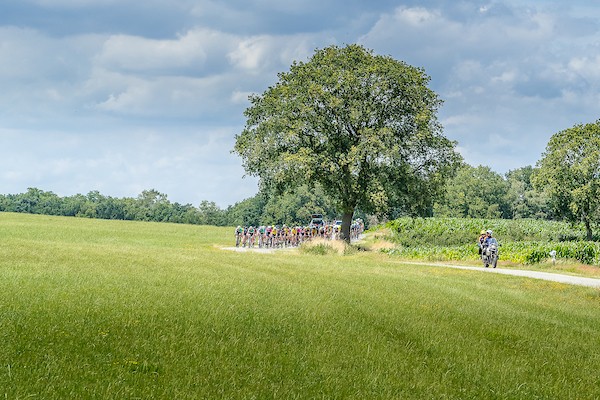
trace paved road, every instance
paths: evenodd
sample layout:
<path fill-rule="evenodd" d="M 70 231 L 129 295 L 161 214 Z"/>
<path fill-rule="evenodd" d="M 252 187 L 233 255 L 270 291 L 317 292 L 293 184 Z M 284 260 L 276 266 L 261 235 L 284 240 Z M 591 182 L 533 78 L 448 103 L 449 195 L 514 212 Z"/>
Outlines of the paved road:
<path fill-rule="evenodd" d="M 474 270 L 489 273 L 495 273 L 519 276 L 558 282 L 569 284 L 600 288 L 600 279 L 592 278 L 580 277 L 568 275 L 527 270 L 520 270 L 496 268 L 490 268 L 454 265 L 448 264 L 430 263 L 414 262 L 406 261 L 406 263 L 433 266 L 437 266 L 468 270 Z M 273 253 L 277 250 L 283 250 L 281 249 L 270 249 L 225 247 L 224 250 L 243 252 L 252 252 Z"/>
<path fill-rule="evenodd" d="M 519 270 L 496 268 L 473 267 L 465 266 L 460 266 L 447 264 L 417 263 L 419 264 L 445 267 L 469 270 L 475 270 L 490 273 L 495 273 L 520 276 L 564 283 L 569 284 L 600 288 L 600 279 L 581 277 L 552 273 L 542 272 L 527 270 Z"/>

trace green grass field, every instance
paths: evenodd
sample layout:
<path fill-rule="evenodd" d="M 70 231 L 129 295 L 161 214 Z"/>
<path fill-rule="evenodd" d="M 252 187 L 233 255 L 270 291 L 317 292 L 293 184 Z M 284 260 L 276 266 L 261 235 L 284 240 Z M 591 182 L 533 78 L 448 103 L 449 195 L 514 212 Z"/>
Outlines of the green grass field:
<path fill-rule="evenodd" d="M 600 399 L 600 290 L 502 275 L 406 264 L 379 252 L 319 255 L 287 251 L 270 254 L 229 252 L 220 248 L 231 245 L 234 230 L 227 228 L 64 218 L 0 212 L 0 399 L 425 399 Z"/>

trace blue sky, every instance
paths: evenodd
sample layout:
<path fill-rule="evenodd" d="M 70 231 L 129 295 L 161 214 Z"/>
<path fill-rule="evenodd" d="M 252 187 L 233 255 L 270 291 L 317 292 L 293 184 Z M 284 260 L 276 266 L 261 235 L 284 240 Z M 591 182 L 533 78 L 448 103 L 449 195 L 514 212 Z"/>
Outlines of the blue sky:
<path fill-rule="evenodd" d="M 64 196 L 96 190 L 113 197 L 134 197 L 149 188 L 167 194 L 170 201 L 197 205 L 203 200 L 213 201 L 224 208 L 257 193 L 257 179 L 245 176 L 239 158 L 230 153 L 237 133 L 243 128 L 248 94 L 263 92 L 295 60 L 306 61 L 317 48 L 354 43 L 425 69 L 431 77 L 431 87 L 445 101 L 438 115 L 447 137 L 458 142 L 458 149 L 469 165 L 485 165 L 500 173 L 537 163 L 551 135 L 579 123 L 593 122 L 600 118 L 600 8 L 591 1 L 514 0 L 478 1 L 307 0 L 303 1 L 269 0 L 3 0 L 0 7 L 0 193 L 22 193 L 32 186 Z"/>

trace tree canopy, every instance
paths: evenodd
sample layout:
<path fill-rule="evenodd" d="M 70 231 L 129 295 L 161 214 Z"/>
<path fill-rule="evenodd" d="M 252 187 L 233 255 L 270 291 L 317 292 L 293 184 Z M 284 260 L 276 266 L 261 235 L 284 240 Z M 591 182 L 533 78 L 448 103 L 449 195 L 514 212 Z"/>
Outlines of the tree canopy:
<path fill-rule="evenodd" d="M 583 222 L 586 227 L 588 241 L 593 239 L 592 226 L 597 219 L 600 209 L 600 119 L 594 123 L 576 125 L 573 127 L 554 134 L 551 138 L 532 178 L 533 183 L 537 188 L 546 190 L 549 197 L 550 203 L 558 215 L 572 222 Z"/>
<path fill-rule="evenodd" d="M 260 177 L 261 183 L 282 190 L 306 184 L 319 184 L 343 216 L 342 234 L 348 241 L 351 219 L 357 207 L 365 212 L 383 215 L 399 208 L 409 215 L 425 215 L 431 212 L 434 200 L 442 188 L 444 181 L 454 170 L 460 157 L 455 151 L 455 143 L 443 136 L 436 114 L 441 102 L 435 93 L 428 88 L 429 78 L 423 70 L 385 56 L 379 56 L 357 44 L 343 47 L 331 46 L 317 51 L 308 62 L 293 62 L 289 72 L 280 72 L 278 82 L 262 94 L 250 96 L 251 105 L 245 111 L 246 127 L 236 138 L 234 150 L 243 160 L 243 166 L 248 174 Z"/>
<path fill-rule="evenodd" d="M 509 186 L 501 175 L 484 166 L 473 167 L 467 164 L 463 164 L 454 178 L 448 180 L 445 197 L 435 204 L 435 215 L 440 216 L 466 218 L 508 218 L 510 208 L 507 198 Z"/>

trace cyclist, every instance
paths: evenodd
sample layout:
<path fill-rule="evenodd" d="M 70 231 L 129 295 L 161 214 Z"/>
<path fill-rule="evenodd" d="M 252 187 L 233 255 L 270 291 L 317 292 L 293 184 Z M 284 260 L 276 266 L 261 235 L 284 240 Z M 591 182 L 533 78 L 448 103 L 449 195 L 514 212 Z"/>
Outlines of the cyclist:
<path fill-rule="evenodd" d="M 235 230 L 236 246 L 238 248 L 242 239 L 242 236 L 244 232 L 243 228 L 242 228 L 239 224 Z"/>
<path fill-rule="evenodd" d="M 258 229 L 258 235 L 259 239 L 258 243 L 259 247 L 260 248 L 264 247 L 265 243 L 266 233 L 266 227 L 263 225 L 261 225 Z"/>
<path fill-rule="evenodd" d="M 249 247 L 254 247 L 255 237 L 255 228 L 252 226 L 251 225 L 248 229 Z"/>

